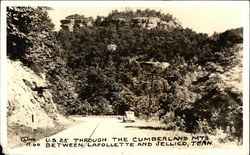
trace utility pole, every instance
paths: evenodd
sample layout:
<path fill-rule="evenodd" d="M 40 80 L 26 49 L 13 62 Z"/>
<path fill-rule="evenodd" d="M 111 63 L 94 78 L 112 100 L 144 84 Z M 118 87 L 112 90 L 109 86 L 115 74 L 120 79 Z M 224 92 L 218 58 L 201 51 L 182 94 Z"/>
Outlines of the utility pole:
<path fill-rule="evenodd" d="M 151 112 L 152 98 L 153 87 L 154 77 L 157 73 L 158 71 L 159 73 L 157 74 L 161 74 L 166 68 L 170 66 L 170 64 L 166 62 L 156 62 L 149 61 L 145 62 L 140 62 L 140 64 L 146 66 L 144 67 L 149 69 L 147 70 L 151 72 L 150 81 L 150 83 L 151 87 L 150 85 L 149 99 L 148 103 L 147 118 L 147 122 L 151 114 Z"/>
<path fill-rule="evenodd" d="M 148 107 L 147 120 L 148 120 L 150 116 L 150 112 L 152 103 L 152 94 L 153 88 L 154 74 L 152 73 L 150 77 L 150 81 L 151 79 L 150 83 L 150 87 L 149 98 Z"/>

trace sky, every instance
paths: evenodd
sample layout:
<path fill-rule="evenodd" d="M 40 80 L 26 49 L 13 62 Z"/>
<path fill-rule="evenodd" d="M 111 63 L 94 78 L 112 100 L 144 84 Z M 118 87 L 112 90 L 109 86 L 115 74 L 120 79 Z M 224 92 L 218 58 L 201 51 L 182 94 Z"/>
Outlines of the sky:
<path fill-rule="evenodd" d="M 216 32 L 223 32 L 228 29 L 240 27 L 244 25 L 244 7 L 241 5 L 212 5 L 204 6 L 197 5 L 199 6 L 193 5 L 179 5 L 163 6 L 155 5 L 157 6 L 152 5 L 140 7 L 133 5 L 132 6 L 124 4 L 124 5 L 115 6 L 109 5 L 103 6 L 97 5 L 99 6 L 75 6 L 77 7 L 67 6 L 53 7 L 52 6 L 53 10 L 49 12 L 50 18 L 51 16 L 52 21 L 55 25 L 55 30 L 60 30 L 60 20 L 64 19 L 67 15 L 78 14 L 83 15 L 87 17 L 91 16 L 95 18 L 98 15 L 103 16 L 107 16 L 111 11 L 115 9 L 120 10 L 125 10 L 126 7 L 129 7 L 131 9 L 141 9 L 143 10 L 147 8 L 154 9 L 158 11 L 161 10 L 162 13 L 170 13 L 173 17 L 177 18 L 184 28 L 188 27 L 199 33 L 207 33 L 210 35 Z"/>

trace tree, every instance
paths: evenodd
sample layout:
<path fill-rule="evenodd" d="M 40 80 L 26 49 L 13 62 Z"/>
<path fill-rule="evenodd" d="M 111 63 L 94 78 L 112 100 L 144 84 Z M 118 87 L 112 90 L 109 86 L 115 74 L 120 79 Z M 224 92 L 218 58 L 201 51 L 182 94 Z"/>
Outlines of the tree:
<path fill-rule="evenodd" d="M 67 112 L 72 111 L 74 103 L 78 103 L 77 97 L 76 90 L 74 86 L 75 81 L 73 76 L 71 70 L 66 67 L 67 65 L 68 52 L 67 52 L 61 48 L 58 42 L 64 38 L 68 38 L 69 34 L 62 31 L 61 30 L 60 35 L 63 38 L 58 39 L 58 34 L 55 32 L 53 32 L 53 25 L 47 11 L 52 8 L 46 7 L 8 7 L 7 10 L 7 54 L 11 60 L 20 60 L 26 65 L 33 69 L 36 73 L 45 72 L 46 74 L 46 78 L 48 81 L 50 89 L 49 89 L 53 95 L 53 100 L 58 106 L 59 111 L 64 114 L 70 114 Z M 72 45 L 64 45 L 65 49 Z M 68 107 L 69 110 L 65 112 L 65 107 Z"/>
<path fill-rule="evenodd" d="M 170 30 L 160 29 L 162 28 L 147 29 L 112 23 L 110 24 L 102 24 L 103 21 L 108 22 L 116 21 L 119 19 L 129 21 L 135 17 L 158 17 L 165 21 L 177 22 L 175 24 L 179 24 L 175 18 L 168 14 L 164 14 L 154 10 L 147 9 L 134 11 L 130 10 L 120 11 L 114 10 L 106 17 L 98 17 L 95 22 L 95 26 L 89 27 L 77 28 L 71 33 L 60 32 L 60 39 L 63 46 L 68 48 L 67 61 L 67 65 L 72 71 L 77 89 L 79 102 L 76 102 L 74 106 L 81 107 L 80 109 L 88 109 L 88 112 L 94 114 L 122 114 L 127 110 L 134 110 L 137 117 L 143 117 L 147 115 L 152 117 L 157 116 L 164 122 L 169 129 L 182 130 L 188 132 L 208 132 L 213 133 L 220 127 L 227 131 L 229 135 L 240 138 L 240 134 L 242 129 L 242 113 L 241 109 L 242 103 L 242 96 L 241 91 L 235 91 L 235 86 L 229 85 L 228 81 L 235 81 L 237 80 L 227 75 L 239 74 L 234 72 L 241 61 L 237 55 L 240 46 L 235 44 L 242 44 L 242 28 L 227 31 L 223 33 L 216 33 L 209 38 L 207 34 L 197 33 L 191 29 L 178 26 Z M 140 62 L 146 62 L 148 61 L 167 62 L 171 66 L 159 75 L 155 75 L 153 80 L 150 81 L 149 75 L 153 72 L 143 67 Z M 108 45 L 114 45 L 117 50 L 107 50 Z M 84 110 L 79 110 L 79 114 L 85 114 Z M 78 111 L 69 111 L 74 113 Z"/>
<path fill-rule="evenodd" d="M 51 50 L 50 48 L 54 46 L 52 31 L 54 26 L 51 21 L 49 17 L 47 11 L 51 9 L 48 7 L 7 7 L 7 54 L 10 59 L 16 59 L 20 60 L 25 64 L 29 65 L 33 63 L 37 63 L 40 65 L 48 65 L 47 61 L 51 54 Z"/>
<path fill-rule="evenodd" d="M 218 63 L 210 62 L 206 64 L 207 67 L 203 75 L 200 79 L 197 80 L 198 83 L 197 88 L 201 94 L 201 98 L 197 100 L 194 108 L 196 114 L 199 118 L 201 122 L 206 122 L 206 125 L 200 126 L 200 129 L 206 132 L 214 131 L 219 128 L 223 129 L 227 133 L 228 137 L 226 137 L 230 140 L 238 139 L 239 141 L 242 137 L 242 127 L 243 122 L 242 117 L 243 117 L 242 110 L 243 103 L 242 102 L 242 49 L 241 45 L 235 44 L 236 45 L 230 44 L 231 47 L 226 49 L 227 52 L 234 53 L 232 60 L 231 56 L 222 55 L 221 60 L 226 60 L 227 64 L 219 62 Z M 222 53 L 225 51 L 221 51 Z"/>

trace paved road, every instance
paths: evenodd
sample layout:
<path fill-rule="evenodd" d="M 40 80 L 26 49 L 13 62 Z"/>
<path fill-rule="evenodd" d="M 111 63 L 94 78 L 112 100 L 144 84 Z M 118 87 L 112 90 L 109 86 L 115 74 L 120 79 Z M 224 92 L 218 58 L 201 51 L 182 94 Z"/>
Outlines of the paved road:
<path fill-rule="evenodd" d="M 134 123 L 130 122 L 123 123 L 121 119 L 115 118 L 91 117 L 74 117 L 79 123 L 50 137 L 44 138 L 33 144 L 39 144 L 39 146 L 27 146 L 19 148 L 13 149 L 13 153 L 18 153 L 25 152 L 25 155 L 28 148 L 29 152 L 28 153 L 44 154 L 44 150 L 47 153 L 53 150 L 55 154 L 55 152 L 64 150 L 65 152 L 69 152 L 74 151 L 79 149 L 84 150 L 93 150 L 97 151 L 110 150 L 133 149 L 138 148 L 137 145 L 139 141 L 138 138 L 159 136 L 163 136 L 162 134 L 167 131 L 162 131 L 159 123 L 149 123 L 145 121 L 138 120 Z M 139 146 L 141 148 L 143 147 Z"/>
<path fill-rule="evenodd" d="M 162 151 L 163 154 L 170 149 L 177 148 L 188 148 L 188 146 L 182 143 L 177 144 L 173 142 L 180 142 L 178 141 L 172 141 L 166 138 L 170 137 L 171 138 L 179 136 L 180 137 L 189 137 L 190 139 L 190 134 L 179 132 L 167 131 L 163 129 L 163 125 L 159 123 L 155 122 L 148 122 L 137 119 L 135 123 L 129 122 L 123 123 L 122 120 L 115 118 L 86 117 L 74 117 L 79 123 L 59 133 L 36 142 L 33 144 L 38 144 L 41 146 L 31 146 L 14 149 L 13 148 L 12 153 L 17 154 L 15 153 L 25 154 L 56 154 L 60 153 L 71 154 L 75 153 L 88 154 L 91 152 L 91 154 L 110 154 L 110 152 L 114 151 L 113 154 L 122 153 L 131 154 L 127 152 L 135 153 L 132 151 L 137 151 L 139 150 L 145 153 L 150 153 L 157 151 L 158 154 Z M 163 142 L 159 145 L 156 145 L 158 141 Z M 183 139 L 182 142 L 184 141 L 190 144 L 190 142 Z M 181 146 L 177 145 L 181 144 Z"/>

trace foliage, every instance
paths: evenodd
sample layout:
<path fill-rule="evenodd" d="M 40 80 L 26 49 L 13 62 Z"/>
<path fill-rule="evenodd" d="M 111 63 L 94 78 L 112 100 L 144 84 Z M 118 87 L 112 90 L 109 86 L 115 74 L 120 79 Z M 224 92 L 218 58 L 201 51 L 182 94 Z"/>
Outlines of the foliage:
<path fill-rule="evenodd" d="M 207 126 L 211 127 L 214 130 L 208 129 L 203 132 L 208 132 L 215 131 L 216 128 L 221 128 L 231 136 L 241 138 L 242 136 L 242 126 L 243 122 L 242 113 L 242 86 L 240 87 L 242 80 L 241 81 L 242 67 L 242 55 L 238 52 L 242 50 L 240 46 L 235 45 L 230 48 L 227 48 L 227 51 L 233 51 L 235 58 L 232 60 L 230 65 L 225 66 L 220 63 L 214 64 L 208 68 L 206 73 L 202 77 L 207 79 L 199 82 L 197 91 L 201 92 L 201 99 L 197 100 L 195 106 L 196 112 L 199 117 L 200 121 L 206 120 Z M 228 57 L 223 57 L 224 59 Z"/>
<path fill-rule="evenodd" d="M 124 11 L 113 10 L 107 17 L 97 17 L 95 21 L 90 17 L 86 17 L 82 15 L 72 15 L 66 18 L 71 19 L 89 19 L 94 23 L 92 27 L 75 27 L 72 33 L 63 29 L 54 34 L 50 32 L 46 37 L 55 40 L 52 47 L 47 46 L 50 39 L 43 40 L 43 44 L 50 48 L 50 66 L 47 73 L 53 92 L 53 99 L 67 114 L 96 115 L 124 114 L 125 110 L 134 110 L 136 116 L 146 118 L 158 116 L 166 125 L 167 129 L 182 130 L 187 132 L 214 133 L 220 128 L 227 133 L 229 140 L 242 138 L 242 89 L 236 87 L 242 83 L 241 77 L 242 69 L 242 57 L 239 53 L 242 49 L 242 28 L 228 30 L 222 33 L 216 33 L 210 37 L 206 34 L 196 32 L 188 28 L 179 27 L 167 30 L 159 28 L 147 29 L 122 25 L 118 26 L 114 24 L 102 25 L 102 21 L 119 18 L 130 19 L 134 17 L 158 17 L 165 21 L 177 22 L 177 20 L 169 14 L 164 14 L 151 9 L 133 11 L 128 9 Z M 25 28 L 17 24 L 14 13 L 16 9 L 21 10 L 25 8 L 9 8 L 8 23 L 8 55 L 12 58 L 20 58 L 24 60 L 30 57 L 42 61 L 45 61 L 28 50 L 34 47 L 28 43 L 40 43 L 29 38 L 33 31 L 31 19 L 32 15 L 25 17 L 19 16 L 23 21 L 27 20 Z M 147 65 L 147 62 L 167 62 L 171 65 L 164 70 Z M 26 8 L 25 14 L 31 14 L 36 8 Z M 115 50 L 109 50 L 109 45 L 115 46 Z M 43 49 L 36 52 L 44 53 Z M 38 32 L 42 31 L 45 22 L 42 27 Z M 18 41 L 24 44 L 17 45 Z"/>
<path fill-rule="evenodd" d="M 173 15 L 166 13 L 168 14 L 165 14 L 160 11 L 156 11 L 151 9 L 147 9 L 143 10 L 138 9 L 135 11 L 132 10 L 128 8 L 127 7 L 125 11 L 122 11 L 114 10 L 106 17 L 109 19 L 123 18 L 130 19 L 136 17 L 156 17 L 160 18 L 165 21 L 169 22 L 170 21 L 176 22 L 177 24 L 177 19 L 172 16 Z"/>
<path fill-rule="evenodd" d="M 49 88 L 53 95 L 53 99 L 58 105 L 59 111 L 65 114 L 69 114 L 65 110 L 65 104 L 69 105 L 73 104 L 76 99 L 77 94 L 76 94 L 74 86 L 70 79 L 72 78 L 72 74 L 68 68 L 66 68 L 66 58 L 64 53 L 66 53 L 59 45 L 57 41 L 55 32 L 53 32 L 53 25 L 48 15 L 48 11 L 52 8 L 44 7 L 7 7 L 7 54 L 10 59 L 14 60 L 18 60 L 22 61 L 26 65 L 27 65 L 37 73 L 46 73 L 46 77 L 49 83 Z"/>
<path fill-rule="evenodd" d="M 99 23 L 96 27 L 88 28 L 84 27 L 76 30 L 67 38 L 62 39 L 63 30 L 59 33 L 62 43 L 68 38 L 72 38 L 68 65 L 75 71 L 76 77 L 80 77 L 81 85 L 78 85 L 81 101 L 87 101 L 91 108 L 92 114 L 97 114 L 96 107 L 103 105 L 108 109 L 102 109 L 99 114 L 107 114 L 112 111 L 108 108 L 113 108 L 113 114 L 123 114 L 125 110 L 134 110 L 137 116 L 146 118 L 158 115 L 161 120 L 166 123 L 168 129 L 183 130 L 189 132 L 195 132 L 214 133 L 216 129 L 221 128 L 230 135 L 235 135 L 232 137 L 240 137 L 242 127 L 240 126 L 242 111 L 240 111 L 242 103 L 242 93 L 233 91 L 235 86 L 229 86 L 225 80 L 223 81 L 224 75 L 233 74 L 231 70 L 238 65 L 241 60 L 236 57 L 239 50 L 237 44 L 242 43 L 242 28 L 234 29 L 208 37 L 207 34 L 197 33 L 188 28 L 184 29 L 180 27 L 169 31 L 158 28 L 149 30 L 140 28 L 132 28 L 125 25 L 121 26 L 110 25 L 102 26 Z M 126 11 L 120 12 L 116 10 L 110 13 L 107 19 L 124 18 L 129 19 L 140 16 L 151 16 L 163 18 L 167 16 L 172 20 L 174 20 L 171 16 L 162 14 L 159 12 L 147 10 L 140 10 L 134 11 L 127 9 Z M 141 62 L 147 61 L 151 61 L 170 62 L 170 67 L 163 71 L 151 67 L 143 66 Z M 117 49 L 114 51 L 107 50 L 108 45 L 116 45 Z M 97 23 L 101 21 L 101 17 L 99 17 Z M 225 120 L 225 117 L 230 118 L 230 120 Z"/>
<path fill-rule="evenodd" d="M 25 64 L 29 65 L 34 63 L 38 65 L 48 65 L 47 58 L 51 57 L 51 47 L 53 47 L 53 39 L 50 35 L 53 29 L 54 25 L 52 24 L 47 12 L 51 8 L 45 7 L 7 7 L 7 36 L 8 34 L 7 41 L 7 54 L 10 58 L 15 60 L 18 59 L 25 63 Z"/>

